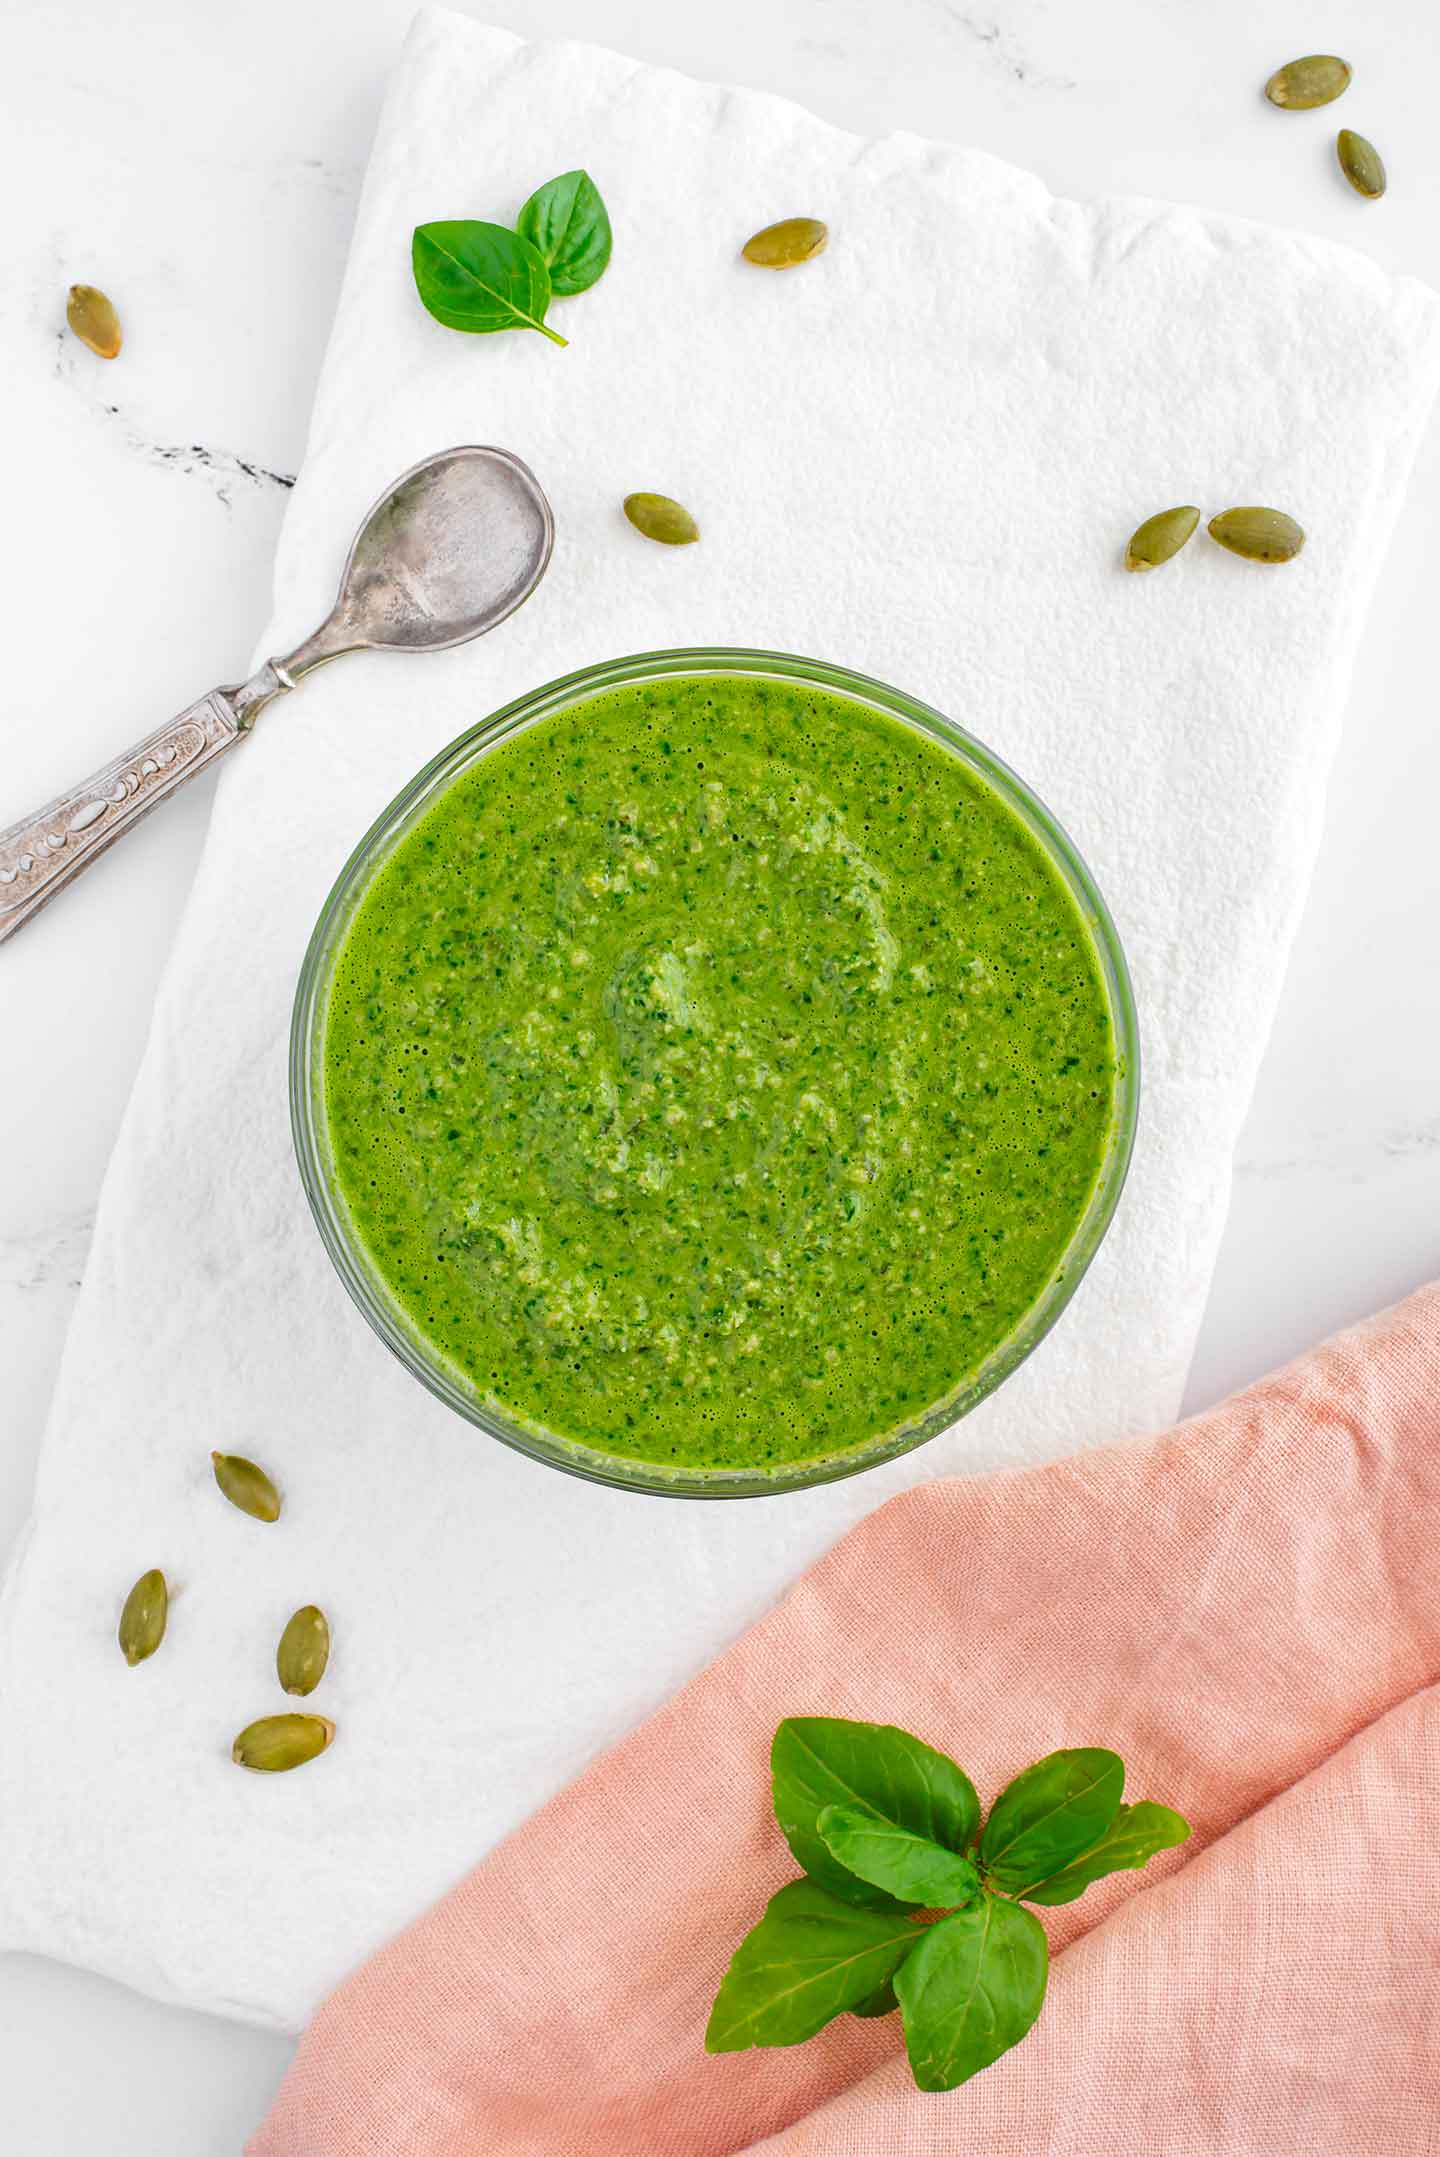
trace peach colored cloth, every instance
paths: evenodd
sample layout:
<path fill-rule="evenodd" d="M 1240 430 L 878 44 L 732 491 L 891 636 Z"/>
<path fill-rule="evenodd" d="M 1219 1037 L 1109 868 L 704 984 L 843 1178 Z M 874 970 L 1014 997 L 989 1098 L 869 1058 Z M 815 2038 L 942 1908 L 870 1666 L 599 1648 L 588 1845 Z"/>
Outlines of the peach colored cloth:
<path fill-rule="evenodd" d="M 1411 2157 L 1440 2151 L 1440 1293 L 1433 1286 L 1169 1436 L 1034 1471 L 932 1484 L 894 1499 L 856 1529 L 763 1622 L 346 1984 L 316 2017 L 251 2157 L 887 2157 Z M 1021 2046 L 956 2093 L 926 2097 L 907 2082 L 899 2021 L 840 2021 L 803 2048 L 708 2058 L 701 2045 L 710 1998 L 734 1945 L 793 1866 L 769 1812 L 766 1759 L 774 1724 L 791 1712 L 900 1722 L 962 1760 L 987 1800 L 1018 1766 L 1060 1744 L 1109 1743 L 1130 1763 L 1129 1794 L 1172 1801 L 1195 1822 L 1190 1845 L 1045 1917 L 1056 1959 L 1041 2021 Z"/>

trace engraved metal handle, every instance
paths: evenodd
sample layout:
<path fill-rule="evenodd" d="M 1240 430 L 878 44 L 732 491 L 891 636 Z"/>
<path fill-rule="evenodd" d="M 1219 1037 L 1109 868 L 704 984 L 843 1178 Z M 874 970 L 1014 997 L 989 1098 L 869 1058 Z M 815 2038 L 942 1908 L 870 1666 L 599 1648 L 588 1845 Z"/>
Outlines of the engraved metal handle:
<path fill-rule="evenodd" d="M 39 811 L 0 832 L 0 943 L 5 941 L 127 830 L 242 738 L 252 713 L 237 709 L 233 691 L 214 690 L 147 737 L 126 755 L 116 759 Z"/>

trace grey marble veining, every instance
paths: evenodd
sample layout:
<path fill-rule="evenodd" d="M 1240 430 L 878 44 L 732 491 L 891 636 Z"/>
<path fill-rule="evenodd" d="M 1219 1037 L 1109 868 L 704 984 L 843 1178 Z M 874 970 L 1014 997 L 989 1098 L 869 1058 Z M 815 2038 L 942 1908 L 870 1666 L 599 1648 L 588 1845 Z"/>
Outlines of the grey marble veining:
<path fill-rule="evenodd" d="M 1000 70 L 1021 87 L 1035 90 L 1068 91 L 1078 87 L 1074 77 L 1051 72 L 1031 57 L 1026 43 L 996 14 L 976 11 L 957 4 L 957 0 L 937 0 L 941 12 L 976 45 L 987 62 Z"/>
<path fill-rule="evenodd" d="M 94 408 L 116 422 L 124 435 L 127 448 L 150 465 L 200 478 L 212 487 L 221 502 L 230 507 L 235 486 L 241 483 L 256 487 L 273 486 L 285 491 L 294 486 L 295 474 L 274 471 L 232 451 L 202 443 L 169 443 L 153 440 L 129 419 L 118 404 L 99 403 Z"/>
<path fill-rule="evenodd" d="M 93 1207 L 71 1218 L 48 1222 L 31 1234 L 0 1238 L 0 1296 L 21 1296 L 50 1288 L 79 1292 L 94 1223 Z"/>
<path fill-rule="evenodd" d="M 295 483 L 295 473 L 278 471 L 226 448 L 200 442 L 178 443 L 157 439 L 112 392 L 123 388 L 125 374 L 117 365 L 97 365 L 95 357 L 77 342 L 62 320 L 52 328 L 55 377 L 95 421 L 110 427 L 127 454 L 153 467 L 199 478 L 212 488 L 217 498 L 229 508 L 236 486 L 289 490 Z M 47 313 L 53 312 L 53 295 Z"/>

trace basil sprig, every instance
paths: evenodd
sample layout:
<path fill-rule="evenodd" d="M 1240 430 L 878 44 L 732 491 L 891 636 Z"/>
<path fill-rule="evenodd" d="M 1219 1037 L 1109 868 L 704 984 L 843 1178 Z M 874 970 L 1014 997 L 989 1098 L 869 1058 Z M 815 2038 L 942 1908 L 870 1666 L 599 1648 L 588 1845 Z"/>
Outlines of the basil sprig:
<path fill-rule="evenodd" d="M 1023 1891 L 1025 1899 L 1043 1905 L 1058 1905 L 1074 1901 L 1094 1882 L 1118 1870 L 1139 1870 L 1161 1850 L 1177 1846 L 1189 1838 L 1189 1824 L 1175 1811 L 1159 1803 L 1143 1801 L 1133 1806 L 1121 1805 L 1112 1823 L 1090 1849 L 1048 1878 Z"/>
<path fill-rule="evenodd" d="M 801 2043 L 842 2012 L 873 2018 L 900 2008 L 912 2074 L 922 2091 L 954 2089 L 1021 2041 L 1040 2013 L 1049 1974 L 1045 1930 L 1021 1903 L 1064 1904 L 1113 1871 L 1138 1868 L 1191 1833 L 1181 1815 L 1158 1803 L 1121 1804 L 1125 1770 L 1119 1755 L 1102 1747 L 1059 1750 L 1034 1763 L 1002 1790 L 983 1825 L 975 1787 L 956 1763 L 895 1726 L 826 1718 L 792 1718 L 780 1723 L 771 1752 L 775 1817 L 806 1876 L 781 1889 L 734 1956 L 715 2000 L 705 2040 L 710 2053 Z"/>
<path fill-rule="evenodd" d="M 973 1906 L 946 1917 L 925 1931 L 893 1981 L 903 2014 L 907 2052 L 918 2088 L 937 2092 L 955 2088 L 1020 2042 L 1040 2014 L 1048 1978 L 1048 1940 L 1039 1921 L 1019 1904 L 987 1891 Z"/>
<path fill-rule="evenodd" d="M 578 295 L 596 283 L 608 265 L 612 249 L 612 233 L 608 214 L 597 187 L 584 170 L 575 170 L 552 179 L 534 193 L 522 207 L 517 220 L 517 232 L 528 240 L 548 268 L 553 294 L 558 297 Z"/>
<path fill-rule="evenodd" d="M 562 346 L 568 341 L 547 326 L 544 319 L 552 294 L 549 272 L 532 244 L 500 225 L 474 220 L 449 220 L 418 225 L 412 237 L 412 266 L 419 296 L 430 314 L 447 327 L 471 333 L 485 333 L 512 328 L 530 328 Z"/>
<path fill-rule="evenodd" d="M 609 263 L 612 245 L 611 225 L 602 198 L 586 172 L 576 170 L 545 183 L 523 205 L 516 230 L 479 220 L 443 220 L 416 226 L 412 239 L 412 267 L 418 295 L 429 313 L 448 327 L 476 335 L 517 328 L 535 330 L 559 346 L 568 342 L 545 322 L 551 298 L 580 294 L 596 282 Z"/>
<path fill-rule="evenodd" d="M 1054 1753 L 1017 1777 L 995 1800 L 980 1840 L 979 1853 L 989 1881 L 1006 1894 L 1023 1895 L 1090 1848 L 1114 1821 L 1124 1784 L 1124 1764 L 1118 1755 L 1105 1749 L 1087 1748 Z"/>
<path fill-rule="evenodd" d="M 819 1815 L 817 1827 L 830 1855 L 854 1877 L 876 1886 L 911 1907 L 953 1907 L 968 1903 L 979 1893 L 980 1879 L 974 1863 L 929 1839 L 857 1806 L 830 1806 Z"/>
<path fill-rule="evenodd" d="M 888 1912 L 861 1908 L 839 1900 L 807 1878 L 784 1886 L 769 1902 L 764 1918 L 741 1944 L 712 2011 L 705 2044 L 711 2052 L 800 2043 L 812 2036 L 840 2013 L 870 2008 L 913 1946 L 916 1935 L 908 1912 L 897 1906 Z"/>
<path fill-rule="evenodd" d="M 876 1822 L 910 1832 L 946 1851 L 963 1853 L 980 1828 L 980 1804 L 972 1782 L 955 1763 L 898 1727 L 824 1718 L 788 1718 L 779 1725 L 770 1753 L 775 1815 L 800 1868 L 840 1899 L 860 1904 L 894 1906 L 890 1892 L 863 1877 L 832 1851 L 819 1822 L 829 1807 L 855 1807 Z"/>

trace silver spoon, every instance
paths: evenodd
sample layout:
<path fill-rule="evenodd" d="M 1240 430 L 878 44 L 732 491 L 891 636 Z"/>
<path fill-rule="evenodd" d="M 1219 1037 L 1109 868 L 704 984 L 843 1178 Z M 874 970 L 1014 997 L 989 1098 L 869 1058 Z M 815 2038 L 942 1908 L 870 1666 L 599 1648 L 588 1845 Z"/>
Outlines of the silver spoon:
<path fill-rule="evenodd" d="M 0 832 L 0 943 L 9 938 L 50 899 L 147 813 L 247 735 L 263 706 L 324 662 L 356 649 L 431 651 L 455 646 L 496 626 L 529 596 L 547 569 L 554 537 L 553 515 L 538 482 L 520 459 L 498 448 L 470 446 L 440 452 L 409 469 L 371 509 L 353 543 L 331 614 L 321 627 L 284 658 L 270 658 L 244 685 L 214 690 L 130 750 L 39 811 Z"/>

